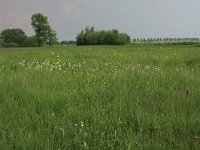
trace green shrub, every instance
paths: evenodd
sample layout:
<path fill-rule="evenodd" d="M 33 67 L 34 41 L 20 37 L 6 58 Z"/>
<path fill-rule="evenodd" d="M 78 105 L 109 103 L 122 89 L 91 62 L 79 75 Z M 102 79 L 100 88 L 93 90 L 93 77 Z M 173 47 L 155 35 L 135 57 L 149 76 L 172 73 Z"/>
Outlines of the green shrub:
<path fill-rule="evenodd" d="M 0 39 L 0 47 L 4 46 L 3 45 L 3 39 Z"/>
<path fill-rule="evenodd" d="M 94 27 L 86 27 L 85 30 L 83 30 L 77 35 L 76 40 L 77 38 L 76 44 L 79 45 L 122 45 L 130 43 L 130 36 L 127 34 L 123 33 L 119 33 L 119 31 L 115 29 L 106 31 L 102 30 L 103 31 L 96 31 L 95 32 Z"/>
<path fill-rule="evenodd" d="M 3 40 L 3 47 L 22 47 L 26 45 L 26 39 L 27 37 L 25 33 L 22 29 L 6 29 L 1 32 L 1 36 Z"/>
<path fill-rule="evenodd" d="M 29 47 L 35 47 L 39 46 L 37 40 L 36 36 L 31 36 L 27 38 L 26 42 L 26 46 Z"/>
<path fill-rule="evenodd" d="M 14 42 L 6 43 L 4 42 L 2 46 L 5 47 L 18 47 L 18 45 Z"/>

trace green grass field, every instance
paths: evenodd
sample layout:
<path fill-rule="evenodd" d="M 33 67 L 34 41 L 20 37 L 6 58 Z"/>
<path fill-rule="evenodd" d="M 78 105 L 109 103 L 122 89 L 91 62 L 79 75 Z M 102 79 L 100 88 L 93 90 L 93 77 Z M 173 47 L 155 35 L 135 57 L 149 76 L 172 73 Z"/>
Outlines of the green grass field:
<path fill-rule="evenodd" d="M 200 149 L 200 47 L 184 46 L 102 46 L 86 47 L 67 46 L 62 47 L 26 48 L 0 49 L 0 150 L 44 149 L 87 149 L 96 150 L 111 149 L 115 150 L 150 149 Z"/>

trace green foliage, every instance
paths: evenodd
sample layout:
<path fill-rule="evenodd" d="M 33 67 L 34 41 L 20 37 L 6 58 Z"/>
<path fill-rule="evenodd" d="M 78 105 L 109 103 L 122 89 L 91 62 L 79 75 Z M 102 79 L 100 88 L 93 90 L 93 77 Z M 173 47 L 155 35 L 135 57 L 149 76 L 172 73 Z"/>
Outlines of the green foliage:
<path fill-rule="evenodd" d="M 1 36 L 3 40 L 2 46 L 5 47 L 21 47 L 26 46 L 26 41 L 27 37 L 25 33 L 22 29 L 6 29 L 1 32 Z"/>
<path fill-rule="evenodd" d="M 152 45 L 157 46 L 155 45 L 160 46 L 169 46 L 184 45 L 182 46 L 186 45 L 184 46 L 191 45 L 196 46 L 200 45 L 200 42 L 198 41 L 153 41 L 155 42 L 149 41 L 151 42 L 134 42 L 131 44 L 136 45 L 145 45 L 143 46 L 148 45 Z"/>
<path fill-rule="evenodd" d="M 67 41 L 68 40 L 64 41 L 60 41 L 62 42 L 59 44 L 64 45 L 75 45 L 76 43 L 76 41 L 71 40 Z"/>
<path fill-rule="evenodd" d="M 3 46 L 4 47 L 19 47 L 19 45 L 17 43 L 13 42 L 5 43 L 4 41 Z"/>
<path fill-rule="evenodd" d="M 55 30 L 51 30 L 48 36 L 47 45 L 51 46 L 52 45 L 58 45 L 59 43 L 56 35 L 57 35 L 56 31 Z"/>
<path fill-rule="evenodd" d="M 26 44 L 27 47 L 38 47 L 39 46 L 37 41 L 37 37 L 35 36 L 29 36 L 31 37 L 27 37 Z"/>
<path fill-rule="evenodd" d="M 178 45 L 199 45 L 200 43 L 200 39 L 198 38 L 150 38 L 146 39 L 144 38 L 138 39 L 134 38 L 133 40 L 133 44 L 138 45 L 158 45 L 163 46 Z"/>
<path fill-rule="evenodd" d="M 3 39 L 0 38 L 0 47 L 4 46 L 3 45 Z"/>
<path fill-rule="evenodd" d="M 127 34 L 123 33 L 119 33 L 119 31 L 115 29 L 106 31 L 102 30 L 103 31 L 96 31 L 95 32 L 94 27 L 86 27 L 84 31 L 83 30 L 77 35 L 76 40 L 77 45 L 122 45 L 130 43 L 130 38 Z"/>
<path fill-rule="evenodd" d="M 38 13 L 34 14 L 33 14 L 31 18 L 32 22 L 31 24 L 36 34 L 37 41 L 39 46 L 42 46 L 47 43 L 48 45 L 52 45 L 58 42 L 57 41 L 56 33 L 51 27 L 48 22 L 48 17 L 43 15 L 44 14 Z"/>

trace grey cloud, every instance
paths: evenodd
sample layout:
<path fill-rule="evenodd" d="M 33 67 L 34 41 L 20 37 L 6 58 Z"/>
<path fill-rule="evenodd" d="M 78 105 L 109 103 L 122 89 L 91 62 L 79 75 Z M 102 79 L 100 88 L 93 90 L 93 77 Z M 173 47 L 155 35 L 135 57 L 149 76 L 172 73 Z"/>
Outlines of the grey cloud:
<path fill-rule="evenodd" d="M 21 28 L 29 35 L 34 34 L 31 26 L 31 22 L 30 18 L 33 13 L 40 12 L 49 17 L 49 21 L 52 26 L 57 32 L 60 40 L 69 39 L 74 39 L 77 33 L 87 25 L 96 27 L 99 29 L 105 29 L 116 28 L 131 35 L 133 37 L 178 37 L 182 36 L 187 37 L 199 37 L 200 32 L 198 33 L 200 22 L 198 18 L 200 12 L 199 8 L 200 4 L 200 0 L 33 0 L 0 0 L 0 30 L 7 28 L 12 28 L 17 27 Z"/>

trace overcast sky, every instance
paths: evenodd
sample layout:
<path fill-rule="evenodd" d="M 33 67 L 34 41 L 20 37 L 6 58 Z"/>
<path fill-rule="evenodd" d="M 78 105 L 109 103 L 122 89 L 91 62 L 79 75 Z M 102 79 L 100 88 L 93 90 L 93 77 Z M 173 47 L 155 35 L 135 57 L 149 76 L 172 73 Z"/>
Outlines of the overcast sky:
<path fill-rule="evenodd" d="M 75 39 L 76 34 L 82 30 L 86 26 L 94 26 L 98 29 L 119 29 L 120 31 L 128 33 L 132 37 L 139 37 L 137 38 L 146 37 L 200 37 L 200 0 L 0 0 L 0 30 L 8 28 L 20 28 L 24 30 L 27 35 L 33 35 L 34 33 L 31 26 L 31 15 L 34 13 L 40 12 L 47 16 L 48 16 L 50 25 L 56 30 L 59 40 L 66 40 Z"/>

